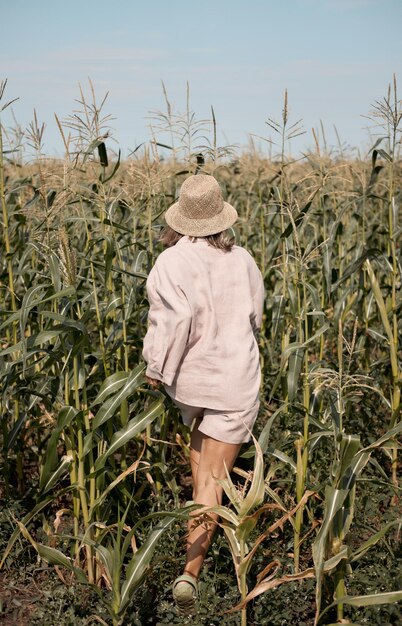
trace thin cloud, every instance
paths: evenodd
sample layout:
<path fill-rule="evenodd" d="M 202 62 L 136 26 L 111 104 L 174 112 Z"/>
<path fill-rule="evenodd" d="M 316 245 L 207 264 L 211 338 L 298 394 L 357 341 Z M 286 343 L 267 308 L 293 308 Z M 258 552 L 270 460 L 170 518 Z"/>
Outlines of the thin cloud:
<path fill-rule="evenodd" d="M 55 51 L 53 56 L 56 61 L 74 62 L 78 62 L 82 63 L 83 60 L 93 63 L 117 62 L 126 64 L 134 61 L 141 62 L 152 62 L 161 60 L 166 58 L 167 51 L 163 49 L 155 48 L 118 47 L 106 44 L 98 44 L 96 45 L 88 44 L 77 45 L 72 48 L 66 48 Z"/>
<path fill-rule="evenodd" d="M 338 10 L 347 11 L 374 6 L 378 4 L 377 0 L 298 0 L 299 4 L 315 6 L 322 8 L 328 8 L 334 10 Z M 387 0 L 383 2 L 386 4 Z"/>
<path fill-rule="evenodd" d="M 66 72 L 66 70 L 76 71 L 77 66 L 85 66 L 99 71 L 106 67 L 115 71 L 140 70 L 147 64 L 152 64 L 158 61 L 166 60 L 167 54 L 165 50 L 157 49 L 134 48 L 124 47 L 118 48 L 108 45 L 92 45 L 88 44 L 54 50 L 50 56 L 46 51 L 31 55 L 30 59 L 22 58 L 8 58 L 3 54 L 2 63 L 7 72 L 26 73 L 44 73 L 56 70 Z"/>

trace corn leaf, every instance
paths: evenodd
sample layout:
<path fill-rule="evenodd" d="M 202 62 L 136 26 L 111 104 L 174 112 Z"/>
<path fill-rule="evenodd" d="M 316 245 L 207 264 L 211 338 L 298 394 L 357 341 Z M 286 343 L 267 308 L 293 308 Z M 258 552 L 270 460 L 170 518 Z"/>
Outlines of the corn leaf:
<path fill-rule="evenodd" d="M 120 371 L 110 376 L 103 382 L 99 391 L 95 399 L 92 404 L 92 406 L 102 403 L 111 395 L 115 393 L 126 383 L 129 376 L 129 372 L 124 371 Z"/>
<path fill-rule="evenodd" d="M 43 458 L 43 464 L 41 470 L 39 489 L 40 493 L 45 492 L 45 486 L 50 484 L 54 487 L 53 476 L 59 463 L 59 459 L 57 451 L 57 445 L 62 432 L 67 428 L 78 415 L 83 415 L 74 406 L 66 406 L 61 409 L 58 416 L 56 425 L 53 429 L 52 433 L 48 441 L 45 454 Z"/>
<path fill-rule="evenodd" d="M 142 581 L 150 564 L 156 546 L 162 534 L 168 529 L 170 525 L 176 521 L 176 517 L 166 516 L 151 533 L 148 538 L 137 552 L 133 556 L 127 568 L 125 580 L 122 587 L 119 613 L 123 612 L 130 600 L 132 595 L 138 586 Z"/>
<path fill-rule="evenodd" d="M 402 518 L 391 521 L 387 524 L 381 529 L 377 532 L 373 534 L 370 538 L 360 545 L 358 549 L 353 552 L 350 556 L 349 561 L 353 562 L 357 561 L 363 556 L 375 545 L 382 539 L 391 528 L 396 527 L 402 527 Z"/>
<path fill-rule="evenodd" d="M 252 483 L 248 490 L 246 495 L 240 506 L 238 514 L 240 518 L 247 516 L 249 512 L 263 502 L 265 489 L 264 474 L 264 463 L 262 451 L 257 441 L 253 435 L 253 439 L 256 450 Z"/>
<path fill-rule="evenodd" d="M 17 523 L 23 536 L 30 542 L 41 558 L 42 558 L 50 564 L 64 567 L 73 572 L 78 582 L 88 584 L 88 580 L 83 570 L 73 565 L 72 560 L 60 551 L 56 549 L 37 542 L 33 538 L 23 523 L 17 520 Z"/>
<path fill-rule="evenodd" d="M 41 493 L 43 494 L 46 493 L 56 485 L 62 476 L 68 472 L 71 466 L 73 459 L 71 456 L 64 456 L 56 470 L 49 476 L 46 482 L 42 481 Z"/>
<path fill-rule="evenodd" d="M 117 393 L 107 399 L 97 413 L 93 421 L 93 428 L 97 428 L 102 424 L 112 417 L 121 404 L 123 400 L 127 399 L 144 380 L 143 373 L 145 370 L 145 364 L 141 364 L 131 371 L 124 384 Z"/>
<path fill-rule="evenodd" d="M 120 430 L 114 434 L 111 440 L 110 445 L 106 452 L 97 458 L 94 470 L 97 471 L 103 467 L 108 457 L 115 452 L 148 426 L 152 421 L 162 413 L 164 409 L 164 402 L 160 399 L 153 403 L 147 409 L 131 420 Z"/>
<path fill-rule="evenodd" d="M 340 604 L 359 607 L 364 606 L 372 606 L 384 604 L 393 604 L 402 601 L 402 591 L 393 591 L 391 592 L 387 592 L 372 594 L 357 596 L 344 596 L 339 598 L 328 606 L 318 617 L 318 621 L 322 618 L 327 611 Z"/>

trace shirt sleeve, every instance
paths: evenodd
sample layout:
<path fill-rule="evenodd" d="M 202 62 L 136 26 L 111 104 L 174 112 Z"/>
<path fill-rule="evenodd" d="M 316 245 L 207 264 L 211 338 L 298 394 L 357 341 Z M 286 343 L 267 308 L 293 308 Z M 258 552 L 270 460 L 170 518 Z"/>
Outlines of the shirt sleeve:
<path fill-rule="evenodd" d="M 147 364 L 146 376 L 162 381 L 165 385 L 171 385 L 175 376 L 182 357 L 187 344 L 191 323 L 191 309 L 185 294 L 178 282 L 174 277 L 174 267 L 168 268 L 166 263 L 159 262 L 159 258 L 151 271 L 146 282 L 148 298 L 150 306 L 148 316 L 148 329 L 143 342 L 143 350 L 142 355 Z"/>
<path fill-rule="evenodd" d="M 257 267 L 257 278 L 254 295 L 252 296 L 253 308 L 253 313 L 251 322 L 253 327 L 254 334 L 257 335 L 260 328 L 261 327 L 263 310 L 265 296 L 265 292 L 263 279 L 260 271 Z"/>

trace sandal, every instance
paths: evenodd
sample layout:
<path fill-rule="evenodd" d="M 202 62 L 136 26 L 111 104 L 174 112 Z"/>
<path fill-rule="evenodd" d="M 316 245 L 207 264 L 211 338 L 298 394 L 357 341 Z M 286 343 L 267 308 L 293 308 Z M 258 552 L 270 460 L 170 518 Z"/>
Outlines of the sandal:
<path fill-rule="evenodd" d="M 183 574 L 177 578 L 173 584 L 173 595 L 179 614 L 184 615 L 189 615 L 194 614 L 197 610 L 198 587 L 196 578 L 187 574 Z"/>

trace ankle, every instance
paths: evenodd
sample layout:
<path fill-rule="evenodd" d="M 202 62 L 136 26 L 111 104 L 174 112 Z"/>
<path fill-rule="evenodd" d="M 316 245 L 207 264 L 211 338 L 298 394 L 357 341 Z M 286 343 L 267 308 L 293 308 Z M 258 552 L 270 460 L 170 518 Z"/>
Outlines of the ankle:
<path fill-rule="evenodd" d="M 183 574 L 190 576 L 195 579 L 196 582 L 199 576 L 194 574 L 194 573 L 187 569 L 184 569 Z"/>

